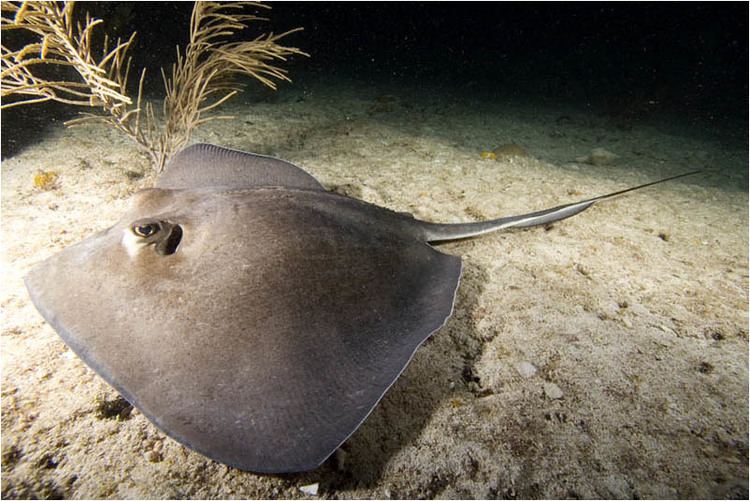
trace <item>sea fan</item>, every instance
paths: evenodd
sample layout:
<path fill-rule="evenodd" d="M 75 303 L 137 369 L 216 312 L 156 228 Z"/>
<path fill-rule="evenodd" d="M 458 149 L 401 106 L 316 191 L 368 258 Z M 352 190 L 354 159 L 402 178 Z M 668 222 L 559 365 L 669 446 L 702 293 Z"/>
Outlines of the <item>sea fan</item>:
<path fill-rule="evenodd" d="M 118 39 L 110 50 L 109 38 L 105 35 L 101 55 L 96 58 L 92 44 L 92 35 L 103 21 L 86 15 L 83 23 L 76 23 L 73 16 L 74 2 L 2 2 L 1 30 L 26 30 L 37 36 L 37 41 L 14 50 L 2 45 L 2 108 L 51 101 L 102 109 L 104 114 L 87 113 L 65 124 L 105 123 L 127 134 L 149 154 L 155 168 L 160 172 L 170 156 L 185 144 L 196 127 L 211 120 L 231 117 L 206 114 L 242 90 L 235 78 L 241 75 L 251 76 L 270 88 L 276 89 L 275 80 L 289 80 L 286 71 L 274 64 L 292 55 L 307 55 L 299 49 L 280 45 L 278 41 L 299 28 L 279 35 L 266 34 L 249 41 L 231 41 L 232 37 L 246 28 L 248 23 L 264 19 L 246 12 L 248 7 L 270 8 L 255 2 L 196 2 L 192 13 L 189 42 L 184 50 L 177 48 L 177 59 L 169 75 L 162 69 L 166 94 L 161 115 L 157 117 L 152 105 L 143 101 L 143 89 L 146 71 L 141 71 L 135 103 L 127 90 L 131 60 L 127 55 L 136 34 L 124 41 Z M 62 66 L 74 69 L 76 77 L 52 78 L 53 72 L 43 70 L 55 66 Z"/>

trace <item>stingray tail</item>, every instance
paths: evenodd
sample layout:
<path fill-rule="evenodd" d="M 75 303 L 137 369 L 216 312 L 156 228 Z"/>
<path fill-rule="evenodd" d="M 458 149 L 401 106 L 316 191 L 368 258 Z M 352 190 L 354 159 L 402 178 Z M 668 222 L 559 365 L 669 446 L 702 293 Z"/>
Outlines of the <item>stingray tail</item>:
<path fill-rule="evenodd" d="M 614 198 L 633 191 L 676 179 L 696 174 L 702 172 L 698 170 L 670 177 L 574 203 L 567 204 L 548 209 L 522 215 L 505 217 L 487 221 L 468 223 L 445 224 L 424 222 L 423 230 L 427 241 L 433 243 L 468 238 L 495 231 L 512 228 L 526 228 L 534 226 L 543 225 L 571 217 L 583 211 L 598 202 Z"/>

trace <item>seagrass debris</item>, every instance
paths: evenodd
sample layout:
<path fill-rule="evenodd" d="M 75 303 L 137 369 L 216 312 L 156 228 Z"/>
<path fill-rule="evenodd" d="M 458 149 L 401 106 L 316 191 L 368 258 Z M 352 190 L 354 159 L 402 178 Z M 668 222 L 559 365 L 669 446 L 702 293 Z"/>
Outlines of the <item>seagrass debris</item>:
<path fill-rule="evenodd" d="M 135 38 L 135 32 L 125 41 L 118 39 L 110 49 L 110 38 L 105 34 L 97 58 L 93 40 L 95 28 L 104 22 L 86 14 L 83 23 L 74 19 L 74 2 L 18 2 L 2 1 L 2 30 L 25 30 L 35 35 L 36 41 L 13 50 L 2 43 L 2 79 L 0 108 L 51 101 L 98 109 L 99 113 L 82 112 L 80 117 L 65 123 L 70 126 L 94 123 L 104 123 L 126 134 L 148 153 L 155 168 L 161 171 L 169 157 L 186 143 L 195 128 L 212 120 L 233 118 L 209 113 L 242 90 L 235 77 L 242 75 L 251 76 L 274 90 L 278 80 L 290 81 L 286 71 L 275 64 L 292 55 L 308 55 L 299 49 L 280 45 L 279 40 L 301 28 L 277 35 L 265 34 L 248 41 L 229 41 L 233 36 L 245 29 L 252 22 L 266 19 L 246 12 L 247 8 L 270 8 L 255 2 L 196 2 L 192 13 L 189 42 L 184 49 L 177 48 L 177 57 L 169 74 L 162 68 L 165 96 L 160 114 L 143 97 L 146 70 L 141 70 L 134 102 L 128 87 L 131 63 L 128 52 Z M 53 65 L 74 69 L 63 78 L 50 78 Z"/>

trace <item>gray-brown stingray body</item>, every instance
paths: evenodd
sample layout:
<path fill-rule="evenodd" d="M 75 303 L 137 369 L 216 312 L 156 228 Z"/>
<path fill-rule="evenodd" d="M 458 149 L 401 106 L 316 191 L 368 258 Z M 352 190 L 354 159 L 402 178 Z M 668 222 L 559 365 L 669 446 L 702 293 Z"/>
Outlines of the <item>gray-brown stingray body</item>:
<path fill-rule="evenodd" d="M 153 189 L 137 193 L 130 209 L 116 225 L 60 252 L 33 268 L 25 281 L 36 306 L 69 346 L 91 367 L 172 438 L 218 461 L 255 472 L 291 472 L 315 468 L 354 432 L 406 366 L 417 347 L 450 317 L 461 270 L 461 259 L 435 251 L 427 241 L 461 238 L 500 228 L 541 224 L 573 215 L 604 197 L 527 215 L 464 225 L 429 224 L 393 211 L 324 191 L 312 177 L 284 161 L 199 144 L 180 152 Z"/>

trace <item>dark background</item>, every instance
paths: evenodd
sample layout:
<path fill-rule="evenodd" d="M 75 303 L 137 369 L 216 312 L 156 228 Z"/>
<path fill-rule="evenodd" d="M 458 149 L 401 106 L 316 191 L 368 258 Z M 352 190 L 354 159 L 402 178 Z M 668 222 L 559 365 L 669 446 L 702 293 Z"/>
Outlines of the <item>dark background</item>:
<path fill-rule="evenodd" d="M 305 71 L 410 85 L 414 83 L 454 85 L 459 91 L 468 85 L 495 88 L 507 94 L 525 94 L 549 100 L 608 100 L 621 96 L 636 96 L 705 117 L 735 114 L 746 117 L 748 108 L 748 4 L 744 2 L 618 3 L 395 2 L 277 2 L 264 14 L 272 20 L 255 25 L 259 31 L 270 28 L 278 33 L 301 25 L 306 31 L 290 36 L 287 42 L 308 52 L 312 57 L 291 68 L 297 81 Z M 152 3 L 135 8 L 127 28 L 140 31 L 137 60 L 156 68 L 173 59 L 175 44 L 185 44 L 192 3 Z"/>
<path fill-rule="evenodd" d="M 458 94 L 499 95 L 550 102 L 567 102 L 610 111 L 639 109 L 680 114 L 687 120 L 721 123 L 726 120 L 748 122 L 748 4 L 744 2 L 619 3 L 393 2 L 282 2 L 271 3 L 273 10 L 259 10 L 271 21 L 255 23 L 250 36 L 272 30 L 277 33 L 300 26 L 306 29 L 285 39 L 286 43 L 310 53 L 310 58 L 298 58 L 286 65 L 298 86 L 309 76 L 326 76 L 359 80 L 367 83 L 412 86 L 440 86 Z M 106 20 L 105 30 L 124 37 L 137 30 L 138 34 L 133 53 L 135 68 L 149 67 L 149 90 L 156 97 L 162 95 L 159 68 L 174 61 L 175 46 L 186 44 L 192 2 L 152 2 L 80 2 L 76 8 Z M 5 112 L 3 118 L 15 118 L 15 113 Z"/>

